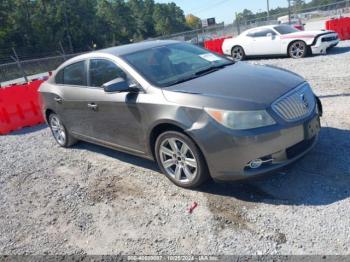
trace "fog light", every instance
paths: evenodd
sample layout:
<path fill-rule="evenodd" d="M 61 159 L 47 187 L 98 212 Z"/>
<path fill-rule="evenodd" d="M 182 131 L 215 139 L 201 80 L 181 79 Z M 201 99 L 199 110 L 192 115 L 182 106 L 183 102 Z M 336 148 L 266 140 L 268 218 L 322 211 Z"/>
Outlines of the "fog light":
<path fill-rule="evenodd" d="M 261 159 L 257 159 L 250 161 L 248 165 L 249 165 L 250 168 L 254 169 L 258 168 L 263 164 L 263 160 Z"/>

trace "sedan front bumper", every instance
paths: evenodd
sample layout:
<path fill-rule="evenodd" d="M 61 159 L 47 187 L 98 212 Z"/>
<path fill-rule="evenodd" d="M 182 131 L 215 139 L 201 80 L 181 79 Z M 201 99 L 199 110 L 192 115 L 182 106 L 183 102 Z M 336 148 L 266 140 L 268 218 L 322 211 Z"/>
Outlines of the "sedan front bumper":
<path fill-rule="evenodd" d="M 294 162 L 303 156 L 313 148 L 317 141 L 318 134 L 320 129 L 319 117 L 316 113 L 294 126 L 285 128 L 280 126 L 276 127 L 272 130 L 267 129 L 260 133 L 252 132 L 248 134 L 233 135 L 223 129 L 221 132 L 217 130 L 222 128 L 216 123 L 209 120 L 204 128 L 188 130 L 189 134 L 194 138 L 201 149 L 207 161 L 208 167 L 211 175 L 214 180 L 232 181 L 250 178 L 259 175 L 276 171 Z M 262 160 L 263 164 L 257 168 L 251 168 L 248 163 L 257 159 Z"/>

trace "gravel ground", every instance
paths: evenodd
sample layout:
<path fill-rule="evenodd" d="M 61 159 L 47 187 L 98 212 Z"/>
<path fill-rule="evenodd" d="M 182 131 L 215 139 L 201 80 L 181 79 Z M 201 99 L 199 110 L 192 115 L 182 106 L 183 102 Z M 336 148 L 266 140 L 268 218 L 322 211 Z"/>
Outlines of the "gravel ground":
<path fill-rule="evenodd" d="M 350 202 L 350 151 L 350 42 L 343 42 L 328 55 L 296 60 L 286 58 L 253 60 L 248 62 L 276 65 L 297 72 L 308 80 L 322 100 L 325 112 L 319 143 L 312 152 L 286 172 L 249 182 L 218 184 L 211 182 L 197 191 L 186 190 L 176 187 L 161 174 L 153 162 L 86 143 L 81 143 L 68 150 L 57 147 L 46 126 L 25 129 L 0 138 L 0 254 L 206 254 L 349 254 Z M 199 204 L 191 215 L 186 210 L 194 200 Z"/>

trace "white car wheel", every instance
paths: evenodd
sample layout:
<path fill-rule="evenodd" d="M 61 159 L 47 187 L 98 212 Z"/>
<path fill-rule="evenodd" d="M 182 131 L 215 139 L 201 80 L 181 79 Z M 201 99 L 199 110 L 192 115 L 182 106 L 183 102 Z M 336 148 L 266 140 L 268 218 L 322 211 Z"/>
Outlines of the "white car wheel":
<path fill-rule="evenodd" d="M 234 47 L 233 48 L 231 54 L 234 61 L 241 61 L 245 59 L 245 54 L 244 49 L 240 46 L 236 46 Z"/>
<path fill-rule="evenodd" d="M 307 53 L 307 47 L 305 43 L 306 42 L 300 41 L 294 41 L 289 47 L 288 51 L 291 58 L 295 58 L 296 59 L 305 57 Z"/>

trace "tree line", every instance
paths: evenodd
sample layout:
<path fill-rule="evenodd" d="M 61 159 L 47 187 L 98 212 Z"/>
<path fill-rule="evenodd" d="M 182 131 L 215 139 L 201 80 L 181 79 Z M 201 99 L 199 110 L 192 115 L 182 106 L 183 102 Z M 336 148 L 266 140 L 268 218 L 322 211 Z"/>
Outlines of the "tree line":
<path fill-rule="evenodd" d="M 23 50 L 27 53 L 42 53 L 57 50 L 60 43 L 67 52 L 78 52 L 96 48 L 100 48 L 129 43 L 188 30 L 199 27 L 199 19 L 192 16 L 185 17 L 183 10 L 174 3 L 157 3 L 153 0 L 33 0 L 0 0 L 0 53 L 8 50 L 12 47 Z"/>

